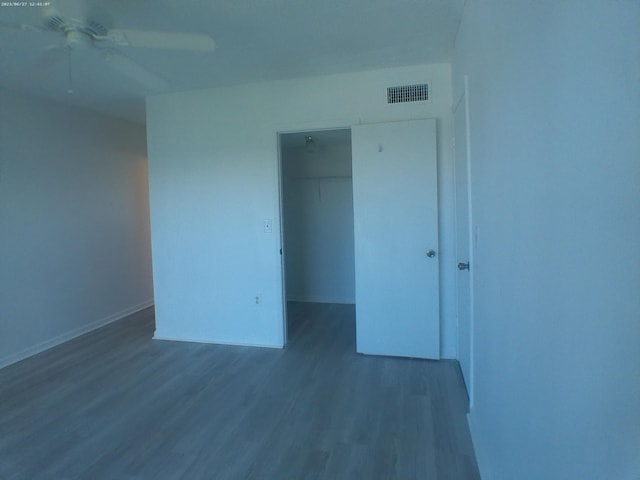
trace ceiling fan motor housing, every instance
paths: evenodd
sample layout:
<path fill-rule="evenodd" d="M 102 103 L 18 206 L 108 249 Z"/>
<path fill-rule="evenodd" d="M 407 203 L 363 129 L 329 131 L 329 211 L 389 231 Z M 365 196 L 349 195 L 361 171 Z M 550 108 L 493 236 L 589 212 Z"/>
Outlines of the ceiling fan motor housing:
<path fill-rule="evenodd" d="M 52 7 L 47 10 L 42 22 L 46 28 L 50 30 L 64 33 L 66 37 L 66 46 L 72 48 L 79 48 L 88 47 L 93 44 L 93 39 L 106 36 L 109 30 L 107 26 L 96 19 L 88 18 L 81 20 L 73 17 L 69 17 L 61 14 Z"/>

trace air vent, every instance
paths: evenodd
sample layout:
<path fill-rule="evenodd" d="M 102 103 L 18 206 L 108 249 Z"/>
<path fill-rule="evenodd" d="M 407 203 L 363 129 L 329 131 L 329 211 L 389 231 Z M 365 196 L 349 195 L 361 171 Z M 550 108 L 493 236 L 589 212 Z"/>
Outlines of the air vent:
<path fill-rule="evenodd" d="M 387 90 L 387 103 L 391 104 L 400 103 L 422 101 L 427 101 L 429 98 L 429 91 L 428 84 L 424 83 L 424 84 L 407 85 L 401 86 L 389 87 Z"/>

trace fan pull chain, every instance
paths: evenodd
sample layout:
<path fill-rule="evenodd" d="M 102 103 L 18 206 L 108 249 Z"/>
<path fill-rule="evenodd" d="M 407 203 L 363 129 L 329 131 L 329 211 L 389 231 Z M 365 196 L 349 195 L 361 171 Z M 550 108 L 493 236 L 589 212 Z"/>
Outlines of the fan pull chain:
<path fill-rule="evenodd" d="M 74 94 L 72 78 L 71 56 L 71 47 L 67 47 L 68 59 L 68 76 L 69 88 L 67 89 L 67 93 L 70 94 Z"/>

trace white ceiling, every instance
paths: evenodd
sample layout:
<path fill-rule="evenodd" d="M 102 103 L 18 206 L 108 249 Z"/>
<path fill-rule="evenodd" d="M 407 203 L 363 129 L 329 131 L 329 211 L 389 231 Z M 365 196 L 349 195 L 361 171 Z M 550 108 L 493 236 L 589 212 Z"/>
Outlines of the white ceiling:
<path fill-rule="evenodd" d="M 167 81 L 170 86 L 162 91 L 180 91 L 209 87 L 425 63 L 449 62 L 465 0 L 50 0 L 51 4 L 63 15 L 78 17 L 100 8 L 115 28 L 208 34 L 216 41 L 216 50 L 212 54 L 159 49 L 121 47 L 120 51 Z M 62 33 L 0 28 L 0 87 L 57 100 L 144 123 L 144 96 L 153 92 L 108 65 L 95 48 L 71 50 L 71 74 L 74 93 L 68 95 L 69 77 L 67 56 L 62 54 L 53 63 L 47 49 L 64 46 L 65 40 Z M 42 26 L 44 7 L 0 6 L 0 22 Z"/>

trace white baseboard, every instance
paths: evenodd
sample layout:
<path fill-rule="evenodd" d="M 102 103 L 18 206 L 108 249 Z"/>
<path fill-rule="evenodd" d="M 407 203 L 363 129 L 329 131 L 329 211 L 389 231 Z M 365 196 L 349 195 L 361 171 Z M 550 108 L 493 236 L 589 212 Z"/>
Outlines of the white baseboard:
<path fill-rule="evenodd" d="M 0 368 L 3 368 L 49 349 L 73 339 L 77 337 L 126 317 L 132 314 L 154 305 L 154 300 L 151 299 L 144 302 L 95 321 L 59 335 L 10 355 L 4 357 L 0 357 Z"/>
<path fill-rule="evenodd" d="M 267 348 L 280 349 L 284 348 L 284 345 L 260 344 L 243 343 L 235 342 L 222 341 L 212 340 L 206 340 L 198 339 L 198 340 L 186 338 L 181 338 L 164 336 L 154 335 L 153 338 L 155 340 L 168 341 L 173 341 L 193 343 L 200 343 L 221 345 L 240 346 L 254 347 Z"/>

